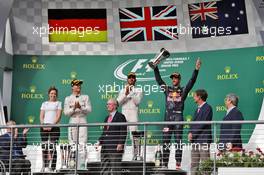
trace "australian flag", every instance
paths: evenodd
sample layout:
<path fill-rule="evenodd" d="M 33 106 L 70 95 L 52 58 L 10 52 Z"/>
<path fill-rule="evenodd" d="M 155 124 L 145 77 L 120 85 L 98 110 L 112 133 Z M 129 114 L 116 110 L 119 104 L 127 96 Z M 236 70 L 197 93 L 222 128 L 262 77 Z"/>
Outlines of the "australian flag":
<path fill-rule="evenodd" d="M 245 0 L 222 0 L 220 1 L 215 1 L 198 3 L 190 4 L 188 5 L 191 24 L 192 30 L 192 37 L 195 38 L 222 36 L 241 34 L 248 34 L 247 14 L 246 16 Z"/>
<path fill-rule="evenodd" d="M 125 8 L 119 9 L 120 24 L 121 36 L 121 42 L 142 41 L 165 40 L 173 40 L 178 39 L 177 26 L 177 20 L 176 5 L 171 5 L 169 6 L 165 6 L 145 7 L 129 8 Z"/>

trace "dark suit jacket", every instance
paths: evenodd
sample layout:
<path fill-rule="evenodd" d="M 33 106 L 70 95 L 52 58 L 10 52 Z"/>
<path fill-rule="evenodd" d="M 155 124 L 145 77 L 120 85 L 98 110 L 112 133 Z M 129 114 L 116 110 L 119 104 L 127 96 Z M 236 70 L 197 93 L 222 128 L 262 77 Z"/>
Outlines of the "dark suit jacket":
<path fill-rule="evenodd" d="M 211 125 L 205 124 L 193 124 L 195 125 L 191 125 L 190 130 L 189 132 L 192 133 L 192 143 L 211 143 L 212 141 L 212 136 Z M 205 103 L 200 109 L 199 113 L 197 113 L 198 109 L 195 112 L 193 121 L 211 121 L 213 115 L 212 108 L 209 104 Z"/>
<path fill-rule="evenodd" d="M 220 141 L 218 142 L 226 144 L 227 143 L 232 143 L 233 147 L 234 147 L 242 148 L 241 131 L 241 124 L 223 124 L 221 125 L 220 136 Z M 238 120 L 244 120 L 242 113 L 235 107 L 224 117 L 223 121 Z"/>
<path fill-rule="evenodd" d="M 124 145 L 126 140 L 127 132 L 127 126 L 123 125 L 124 126 L 118 125 L 114 126 L 109 126 L 108 130 L 106 125 L 105 128 L 104 126 L 103 132 L 100 138 L 99 139 L 100 145 L 102 145 L 102 152 L 108 152 L 115 153 L 116 151 L 117 145 L 120 144 Z M 117 111 L 115 114 L 111 123 L 123 122 L 127 122 L 125 116 L 121 113 Z M 104 122 L 106 123 L 108 119 L 108 117 L 107 115 Z M 122 152 L 125 150 L 121 151 Z"/>
<path fill-rule="evenodd" d="M 0 136 L 0 160 L 4 162 L 4 164 L 8 165 L 9 163 L 10 151 L 10 147 L 11 137 L 9 133 L 6 133 Z M 23 153 L 22 148 L 25 148 L 27 145 L 27 141 L 26 137 L 20 136 L 17 137 L 17 138 L 13 140 L 12 157 L 12 159 L 25 159 L 26 156 Z"/>

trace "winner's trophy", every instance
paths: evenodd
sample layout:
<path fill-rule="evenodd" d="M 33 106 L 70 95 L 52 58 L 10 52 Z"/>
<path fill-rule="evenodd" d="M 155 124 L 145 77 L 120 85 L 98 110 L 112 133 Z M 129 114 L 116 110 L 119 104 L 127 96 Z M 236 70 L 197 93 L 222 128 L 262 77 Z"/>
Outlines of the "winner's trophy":
<path fill-rule="evenodd" d="M 133 146 L 135 147 L 134 152 L 135 150 L 134 154 L 134 158 L 132 158 L 136 161 L 142 161 L 143 159 L 142 155 L 141 154 L 141 142 L 143 135 L 144 137 L 144 132 L 142 131 L 132 131 L 133 144 L 134 144 Z"/>
<path fill-rule="evenodd" d="M 151 61 L 147 64 L 153 69 L 155 69 L 158 64 L 163 60 L 164 60 L 170 56 L 170 53 L 165 49 L 163 48 L 159 51 L 161 52 L 157 54 L 153 60 L 154 61 Z"/>
<path fill-rule="evenodd" d="M 69 168 L 69 161 L 70 157 L 71 145 L 67 144 L 62 144 L 60 145 L 61 159 L 61 169 L 65 169 Z"/>
<path fill-rule="evenodd" d="M 49 140 L 45 142 L 42 142 L 42 158 L 43 162 L 42 167 L 42 172 L 52 172 L 52 164 L 53 160 L 56 147 L 54 143 L 50 142 L 50 140 Z"/>

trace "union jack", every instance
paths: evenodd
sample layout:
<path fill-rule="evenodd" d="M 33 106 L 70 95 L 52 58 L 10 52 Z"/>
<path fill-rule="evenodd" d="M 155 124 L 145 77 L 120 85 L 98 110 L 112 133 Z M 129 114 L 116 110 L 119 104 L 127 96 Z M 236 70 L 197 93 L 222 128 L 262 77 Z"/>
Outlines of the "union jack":
<path fill-rule="evenodd" d="M 218 10 L 216 6 L 216 1 L 212 2 L 204 2 L 196 4 L 189 4 L 189 13 L 191 17 L 191 21 L 194 21 L 198 19 L 199 18 L 201 18 L 201 21 L 205 21 L 207 17 L 209 17 L 213 19 L 218 19 L 218 15 L 217 14 Z"/>
<path fill-rule="evenodd" d="M 163 6 L 147 7 L 127 8 L 119 9 L 120 24 L 121 32 L 121 38 L 122 42 L 135 41 L 141 41 L 164 40 L 171 40 L 178 39 L 177 26 L 177 22 L 176 5 L 171 5 L 169 6 Z"/>

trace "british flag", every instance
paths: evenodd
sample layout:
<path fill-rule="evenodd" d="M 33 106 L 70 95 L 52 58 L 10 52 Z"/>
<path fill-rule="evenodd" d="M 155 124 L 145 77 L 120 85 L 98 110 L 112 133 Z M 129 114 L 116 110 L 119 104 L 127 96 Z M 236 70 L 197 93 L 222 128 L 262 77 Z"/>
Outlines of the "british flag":
<path fill-rule="evenodd" d="M 204 3 L 192 4 L 190 4 L 189 7 L 189 12 L 191 19 L 191 21 L 195 21 L 196 19 L 201 18 L 202 21 L 205 21 L 207 17 L 209 17 L 213 19 L 218 19 L 217 11 L 216 2 L 210 2 L 206 3 L 202 2 Z"/>
<path fill-rule="evenodd" d="M 248 30 L 247 17 L 245 5 L 245 0 L 218 0 L 220 1 L 215 1 L 196 3 L 190 4 L 188 5 L 191 25 L 192 29 L 192 37 L 195 38 L 208 37 L 223 36 L 241 34 L 248 34 Z"/>
<path fill-rule="evenodd" d="M 125 8 L 119 9 L 120 24 L 121 32 L 121 42 L 142 41 L 165 40 L 173 40 L 178 39 L 177 26 L 177 14 L 175 5 L 171 5 L 169 6 L 165 6 L 145 7 L 129 8 Z"/>

